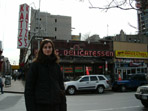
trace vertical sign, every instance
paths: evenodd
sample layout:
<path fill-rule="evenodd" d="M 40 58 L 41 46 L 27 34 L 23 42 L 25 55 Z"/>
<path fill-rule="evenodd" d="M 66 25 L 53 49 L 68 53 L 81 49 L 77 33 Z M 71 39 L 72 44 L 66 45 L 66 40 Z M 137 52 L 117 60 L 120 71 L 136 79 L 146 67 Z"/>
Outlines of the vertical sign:
<path fill-rule="evenodd" d="M 25 4 L 21 4 L 23 5 L 20 5 L 19 12 L 19 18 L 18 23 L 19 21 L 18 28 L 18 37 L 17 44 L 17 48 L 21 49 L 22 48 L 27 48 L 28 46 L 28 30 L 29 16 L 29 5 Z"/>
<path fill-rule="evenodd" d="M 108 69 L 108 63 L 109 62 L 105 61 L 105 70 L 107 73 Z"/>

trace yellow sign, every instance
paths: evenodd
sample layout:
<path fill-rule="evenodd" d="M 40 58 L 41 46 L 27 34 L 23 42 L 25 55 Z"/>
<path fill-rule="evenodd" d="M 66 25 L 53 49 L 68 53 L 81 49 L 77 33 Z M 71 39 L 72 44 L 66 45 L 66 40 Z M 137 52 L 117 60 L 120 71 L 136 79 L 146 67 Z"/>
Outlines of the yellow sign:
<path fill-rule="evenodd" d="M 19 65 L 11 65 L 12 70 L 16 70 L 19 69 Z"/>
<path fill-rule="evenodd" d="M 148 59 L 148 52 L 144 52 L 130 51 L 123 51 L 117 50 L 116 53 L 116 57 L 129 58 L 143 58 Z"/>

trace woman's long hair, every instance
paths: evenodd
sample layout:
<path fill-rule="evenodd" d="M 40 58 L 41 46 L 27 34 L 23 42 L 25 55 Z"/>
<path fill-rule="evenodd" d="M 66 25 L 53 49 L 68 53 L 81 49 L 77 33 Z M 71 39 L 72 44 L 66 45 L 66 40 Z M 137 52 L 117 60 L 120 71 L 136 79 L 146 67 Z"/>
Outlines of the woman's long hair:
<path fill-rule="evenodd" d="M 59 60 L 59 55 L 58 57 L 55 51 L 54 42 L 53 44 L 52 40 L 48 39 L 43 39 L 45 40 L 42 40 L 39 51 L 38 52 L 36 58 L 32 61 L 37 62 L 46 63 L 53 62 L 57 62 L 58 64 Z M 45 44 L 48 44 L 46 43 L 51 43 L 52 47 L 52 52 L 50 56 L 45 55 L 43 52 L 43 48 Z"/>

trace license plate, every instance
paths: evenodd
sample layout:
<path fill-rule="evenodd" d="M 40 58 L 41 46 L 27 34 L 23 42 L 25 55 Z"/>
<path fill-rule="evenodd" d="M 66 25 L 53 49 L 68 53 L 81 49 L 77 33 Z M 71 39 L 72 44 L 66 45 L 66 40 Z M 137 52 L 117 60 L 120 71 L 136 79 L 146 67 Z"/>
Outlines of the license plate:
<path fill-rule="evenodd" d="M 143 95 L 142 94 L 142 99 L 147 100 L 147 96 Z"/>

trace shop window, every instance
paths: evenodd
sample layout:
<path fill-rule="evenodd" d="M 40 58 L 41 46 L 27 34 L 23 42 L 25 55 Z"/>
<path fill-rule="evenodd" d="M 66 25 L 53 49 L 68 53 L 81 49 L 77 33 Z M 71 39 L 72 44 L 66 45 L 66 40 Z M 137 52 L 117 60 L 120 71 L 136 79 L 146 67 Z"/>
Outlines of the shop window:
<path fill-rule="evenodd" d="M 129 70 L 127 70 L 127 74 L 131 74 L 131 71 Z"/>
<path fill-rule="evenodd" d="M 147 68 L 144 68 L 144 72 L 147 73 Z"/>
<path fill-rule="evenodd" d="M 140 68 L 138 68 L 137 71 L 137 73 L 140 73 Z"/>
<path fill-rule="evenodd" d="M 84 71 L 82 66 L 76 66 L 75 68 L 75 72 L 83 72 Z"/>
<path fill-rule="evenodd" d="M 135 74 L 136 72 L 135 68 L 134 70 L 133 68 L 131 71 L 132 74 Z"/>
<path fill-rule="evenodd" d="M 143 73 L 145 73 L 144 68 L 142 68 L 141 71 Z"/>
<path fill-rule="evenodd" d="M 63 69 L 64 73 L 73 73 L 73 69 L 74 68 L 70 67 L 66 66 L 68 67 L 63 67 Z"/>

